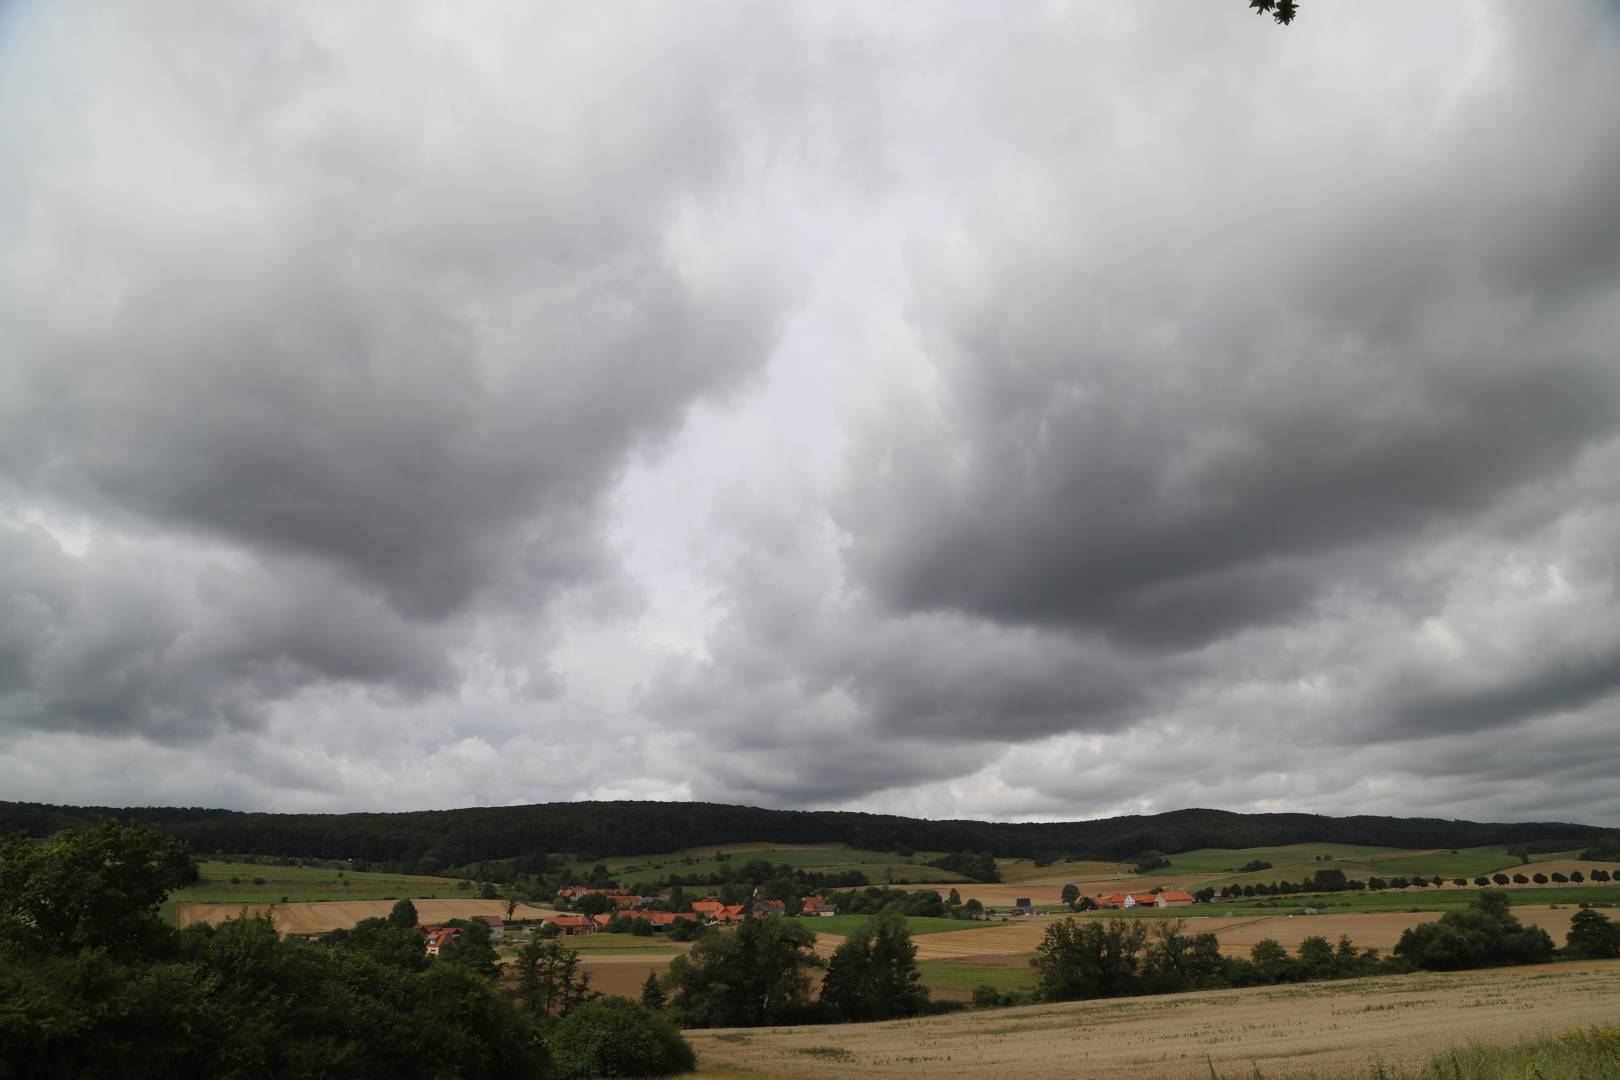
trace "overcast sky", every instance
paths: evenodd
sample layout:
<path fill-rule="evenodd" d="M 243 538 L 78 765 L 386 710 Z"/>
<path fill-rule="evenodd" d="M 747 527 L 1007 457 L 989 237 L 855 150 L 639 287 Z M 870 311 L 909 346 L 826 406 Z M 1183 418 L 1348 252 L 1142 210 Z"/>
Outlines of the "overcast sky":
<path fill-rule="evenodd" d="M 1306 0 L 1287 29 L 1231 0 L 1164 2 L 273 3 L 0 1 L 0 799 L 297 810 L 404 809 L 592 798 L 696 799 L 1001 819 L 1077 818 L 1183 807 L 1620 822 L 1620 9 L 1612 0 Z"/>

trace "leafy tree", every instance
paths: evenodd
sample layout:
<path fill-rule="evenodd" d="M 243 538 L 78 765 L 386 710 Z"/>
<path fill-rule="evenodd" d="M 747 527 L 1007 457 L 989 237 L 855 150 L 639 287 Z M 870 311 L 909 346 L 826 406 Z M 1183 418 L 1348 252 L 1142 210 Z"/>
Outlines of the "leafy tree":
<path fill-rule="evenodd" d="M 574 907 L 577 912 L 588 915 L 602 914 L 617 911 L 617 905 L 608 895 L 597 893 L 590 893 L 575 901 Z"/>
<path fill-rule="evenodd" d="M 1489 878 L 1484 875 L 1474 877 L 1473 882 L 1476 886 L 1487 887 L 1491 883 Z M 1504 877 L 1501 884 L 1506 884 L 1508 880 Z"/>
<path fill-rule="evenodd" d="M 1297 5 L 1296 0 L 1249 0 L 1249 7 L 1259 14 L 1271 14 L 1277 24 L 1290 25 L 1297 15 Z"/>
<path fill-rule="evenodd" d="M 949 890 L 947 900 L 947 904 L 953 907 L 961 904 L 962 902 L 959 891 L 954 887 Z"/>
<path fill-rule="evenodd" d="M 498 955 L 492 943 L 488 925 L 478 918 L 462 922 L 458 921 L 462 931 L 460 935 L 452 939 L 441 948 L 440 962 L 457 967 L 483 978 L 494 980 L 499 977 Z"/>
<path fill-rule="evenodd" d="M 856 1020 L 872 1020 L 917 1015 L 928 1000 L 928 989 L 922 985 L 916 962 L 916 952 L 904 916 L 893 910 L 875 915 L 840 943 L 829 963 L 819 1000 L 843 1017 Z"/>
<path fill-rule="evenodd" d="M 1035 969 L 1039 993 L 1046 1000 L 1057 1001 L 1128 995 L 1140 990 L 1139 957 L 1146 943 L 1146 928 L 1140 921 L 1111 920 L 1106 924 L 1090 921 L 1081 924 L 1071 918 L 1049 925 L 1029 964 Z"/>
<path fill-rule="evenodd" d="M 1079 898 L 1080 892 L 1077 886 L 1071 883 L 1063 886 L 1060 897 L 1062 902 L 1066 905 L 1073 905 Z"/>
<path fill-rule="evenodd" d="M 1549 880 L 1546 874 L 1540 872 L 1536 872 L 1531 876 L 1533 882 L 1539 885 L 1543 885 L 1547 884 Z"/>
<path fill-rule="evenodd" d="M 599 1077 L 656 1077 L 688 1072 L 696 1067 L 695 1056 L 690 1046 L 669 1022 L 638 1003 L 622 997 L 610 996 L 587 1003 L 569 1014 L 557 1024 L 550 1037 L 558 1077 L 562 1080 L 582 1080 Z"/>
<path fill-rule="evenodd" d="M 479 891 L 479 899 L 486 900 L 495 900 L 499 898 L 495 885 L 490 882 L 485 882 L 481 884 Z"/>
<path fill-rule="evenodd" d="M 590 998 L 589 974 L 579 970 L 579 956 L 577 951 L 564 947 L 559 941 L 530 939 L 518 952 L 513 965 L 516 995 L 529 1014 L 544 1021 L 567 1014 Z"/>
<path fill-rule="evenodd" d="M 1575 956 L 1596 959 L 1620 957 L 1620 927 L 1613 923 L 1607 915 L 1590 908 L 1583 908 L 1571 918 L 1571 927 L 1566 938 L 1566 951 Z"/>
<path fill-rule="evenodd" d="M 926 865 L 958 873 L 977 881 L 987 883 L 1001 882 L 1001 875 L 993 856 L 987 852 L 960 851 L 930 860 Z"/>
<path fill-rule="evenodd" d="M 36 845 L 21 833 L 12 834 L 0 848 L 0 948 L 28 955 L 69 955 L 86 949 L 107 951 L 115 960 L 152 955 L 167 946 L 172 932 L 159 920 L 158 909 L 170 890 L 195 879 L 197 871 L 184 845 L 168 838 L 153 826 L 123 826 L 108 819 L 92 830 L 62 832 Z"/>
<path fill-rule="evenodd" d="M 322 940 L 328 945 L 360 952 L 383 964 L 404 970 L 418 972 L 425 970 L 429 964 L 429 958 L 425 950 L 424 933 L 414 926 L 400 926 L 385 918 L 370 918 L 362 921 L 350 930 L 338 930 L 325 935 Z"/>
<path fill-rule="evenodd" d="M 1148 992 L 1165 993 L 1222 985 L 1223 964 L 1218 942 L 1213 933 L 1187 935 L 1184 920 L 1175 919 L 1159 922 L 1154 925 L 1142 967 L 1143 978 Z"/>
<path fill-rule="evenodd" d="M 1567 876 L 1560 872 L 1554 872 L 1550 873 L 1550 877 L 1553 882 L 1561 884 L 1568 883 L 1569 880 Z"/>
<path fill-rule="evenodd" d="M 813 951 L 815 935 L 796 919 L 748 919 L 733 932 L 710 932 L 699 938 L 691 950 L 673 960 L 669 977 L 672 989 L 671 1012 L 684 1027 L 753 1026 L 791 1022 L 805 1014 L 811 1004 L 809 970 L 821 963 Z"/>
<path fill-rule="evenodd" d="M 1436 922 L 1424 923 L 1404 931 L 1395 949 L 1395 955 L 1420 968 L 1439 970 L 1456 970 L 1490 965 L 1541 962 L 1551 957 L 1554 945 L 1546 932 L 1535 926 L 1525 927 L 1509 911 L 1507 894 L 1493 890 L 1483 892 L 1466 910 L 1447 912 Z"/>
<path fill-rule="evenodd" d="M 1569 878 L 1570 881 L 1577 884 L 1583 883 L 1585 879 L 1583 874 L 1580 870 L 1575 870 L 1570 873 Z"/>
<path fill-rule="evenodd" d="M 1528 884 L 1530 879 L 1522 872 L 1513 874 L 1512 877 L 1513 883 L 1521 885 Z"/>
<path fill-rule="evenodd" d="M 1509 884 L 1510 880 L 1506 874 L 1500 873 L 1492 874 L 1491 881 L 1495 884 L 1501 886 L 1505 886 Z"/>
<path fill-rule="evenodd" d="M 648 975 L 643 985 L 641 996 L 642 1005 L 652 1011 L 660 1012 L 667 1007 L 667 995 L 664 990 L 656 970 L 649 969 Z"/>
<path fill-rule="evenodd" d="M 396 902 L 393 906 L 388 917 L 388 922 L 397 927 L 414 927 L 419 925 L 419 917 L 415 905 L 408 899 L 403 899 Z"/>

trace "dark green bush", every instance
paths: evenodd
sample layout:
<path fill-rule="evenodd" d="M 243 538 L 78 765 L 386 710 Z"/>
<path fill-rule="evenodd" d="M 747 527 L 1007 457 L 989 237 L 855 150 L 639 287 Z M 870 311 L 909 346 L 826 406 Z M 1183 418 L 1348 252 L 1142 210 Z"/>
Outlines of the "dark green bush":
<path fill-rule="evenodd" d="M 695 1067 L 695 1053 L 671 1023 L 628 998 L 606 996 L 576 1008 L 558 1023 L 549 1039 L 557 1074 L 563 1080 L 586 1080 L 599 1077 L 653 1077 L 688 1072 Z"/>

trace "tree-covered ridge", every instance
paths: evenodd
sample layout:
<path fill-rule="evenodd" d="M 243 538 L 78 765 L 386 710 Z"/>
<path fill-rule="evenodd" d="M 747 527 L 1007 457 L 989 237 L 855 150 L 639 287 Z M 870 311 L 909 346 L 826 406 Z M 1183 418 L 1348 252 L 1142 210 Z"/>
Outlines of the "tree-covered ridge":
<path fill-rule="evenodd" d="M 1242 814 L 1210 809 L 1185 809 L 1154 815 L 1053 823 L 1001 823 L 965 820 L 939 821 L 841 811 L 794 811 L 709 803 L 616 801 L 559 803 L 396 813 L 280 814 L 197 808 L 107 808 L 0 802 L 0 834 L 22 829 L 39 838 L 64 829 L 89 827 L 109 817 L 155 825 L 203 854 L 214 852 L 362 860 L 433 870 L 498 859 L 536 859 L 551 851 L 596 858 L 714 846 L 732 842 L 841 843 L 867 850 L 980 851 L 997 857 L 1050 856 L 1123 860 L 1147 851 L 1174 853 L 1201 848 L 1247 848 L 1317 841 L 1405 848 L 1449 848 L 1559 841 L 1578 848 L 1602 836 L 1602 828 L 1568 823 L 1481 823 L 1438 819 L 1298 814 Z"/>

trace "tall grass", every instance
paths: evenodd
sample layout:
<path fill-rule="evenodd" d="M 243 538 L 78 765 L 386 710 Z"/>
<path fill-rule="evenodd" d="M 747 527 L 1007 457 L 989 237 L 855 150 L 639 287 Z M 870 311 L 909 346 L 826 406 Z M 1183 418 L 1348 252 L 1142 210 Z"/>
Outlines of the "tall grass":
<path fill-rule="evenodd" d="M 1620 1026 L 1567 1030 L 1551 1038 L 1504 1046 L 1469 1045 L 1437 1055 L 1414 1077 L 1422 1080 L 1592 1080 L 1610 1080 L 1620 1076 Z"/>
<path fill-rule="evenodd" d="M 1620 1025 L 1569 1030 L 1547 1038 L 1500 1046 L 1478 1044 L 1456 1047 L 1436 1055 L 1424 1066 L 1416 1071 L 1390 1067 L 1378 1061 L 1369 1066 L 1365 1075 L 1371 1080 L 1613 1080 L 1620 1077 Z M 1206 1058 L 1210 1080 L 1268 1080 L 1255 1063 L 1239 1071 L 1221 1072 Z M 1268 1075 L 1278 1080 L 1303 1080 L 1316 1077 L 1315 1073 L 1290 1071 Z"/>

